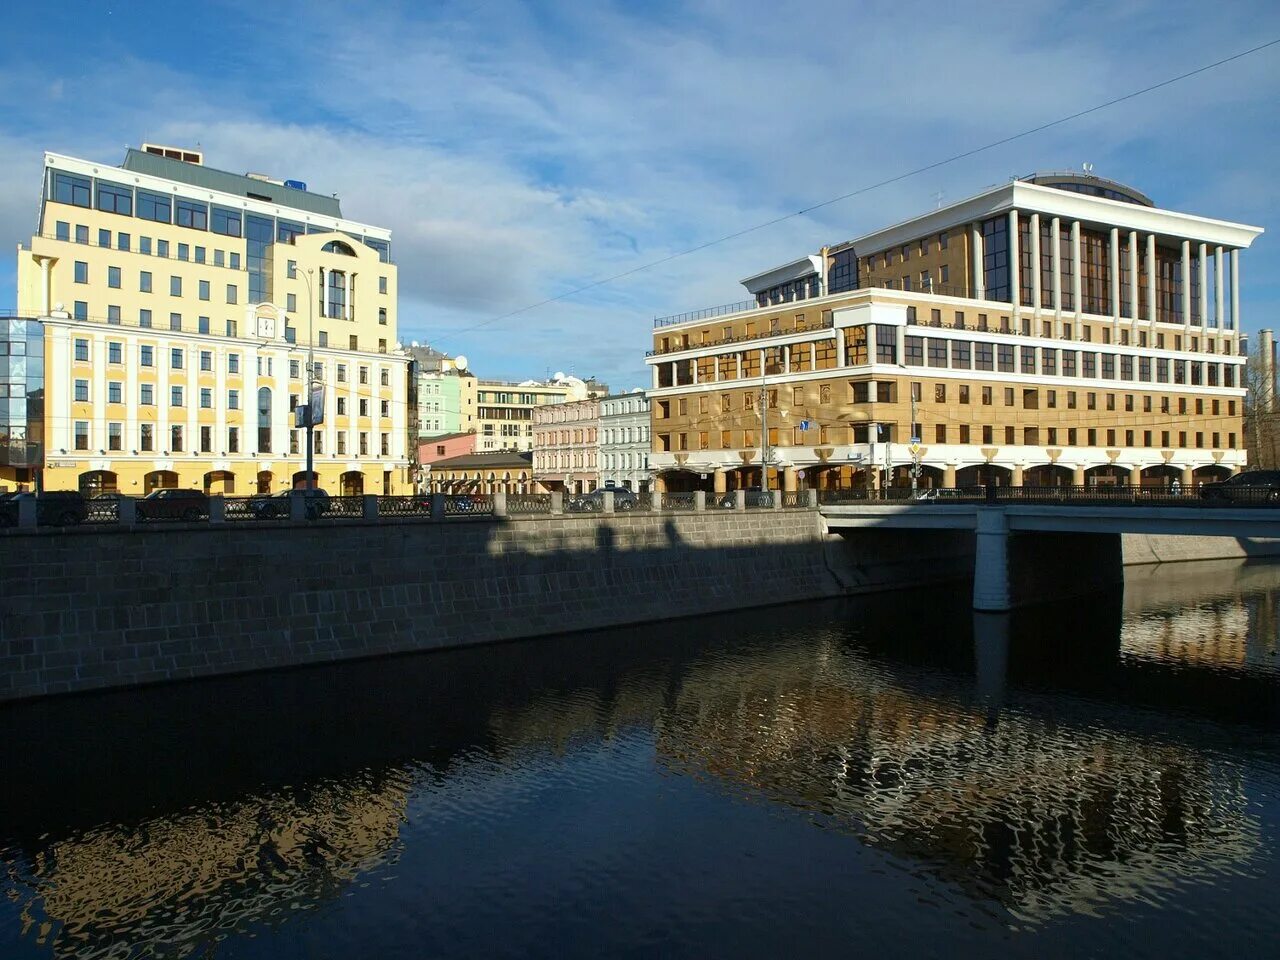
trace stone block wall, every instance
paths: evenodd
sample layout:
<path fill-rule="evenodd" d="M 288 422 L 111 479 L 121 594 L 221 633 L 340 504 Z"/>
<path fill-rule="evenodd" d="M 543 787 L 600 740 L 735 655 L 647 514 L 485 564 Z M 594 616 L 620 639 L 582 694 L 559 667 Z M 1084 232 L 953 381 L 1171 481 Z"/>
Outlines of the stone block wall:
<path fill-rule="evenodd" d="M 425 522 L 402 521 L 11 532 L 0 533 L 0 700 L 504 640 L 830 596 L 845 589 L 831 571 L 824 527 L 816 510 L 764 511 Z"/>

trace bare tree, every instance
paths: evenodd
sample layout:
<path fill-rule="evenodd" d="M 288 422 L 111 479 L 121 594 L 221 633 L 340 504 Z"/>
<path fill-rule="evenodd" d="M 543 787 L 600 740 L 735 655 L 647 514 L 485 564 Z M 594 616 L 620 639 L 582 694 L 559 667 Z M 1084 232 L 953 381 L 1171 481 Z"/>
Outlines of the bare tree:
<path fill-rule="evenodd" d="M 1277 413 L 1277 393 L 1275 381 L 1259 349 L 1255 346 L 1254 350 L 1250 353 L 1243 371 L 1243 385 L 1247 391 L 1244 403 L 1244 431 L 1249 465 L 1254 468 L 1275 469 L 1280 462 L 1280 417 Z"/>

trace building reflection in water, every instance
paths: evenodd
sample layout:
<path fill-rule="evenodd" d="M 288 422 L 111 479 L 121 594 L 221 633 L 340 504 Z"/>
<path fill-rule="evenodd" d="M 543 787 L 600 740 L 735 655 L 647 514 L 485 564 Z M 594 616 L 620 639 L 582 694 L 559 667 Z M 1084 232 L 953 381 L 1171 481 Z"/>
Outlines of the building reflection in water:
<path fill-rule="evenodd" d="M 1242 673 L 1274 673 L 1280 568 L 1197 567 L 1172 577 L 1137 574 L 1120 595 L 1057 611 L 1008 616 L 970 614 L 964 596 L 895 594 L 807 609 L 781 608 L 671 625 L 14 707 L 0 713 L 12 735 L 0 759 L 24 790 L 0 793 L 0 867 L 26 939 L 59 956 L 113 957 L 128 945 L 166 943 L 172 956 L 193 955 L 223 936 L 262 930 L 326 904 L 396 860 L 413 837 L 414 802 L 448 786 L 455 815 L 483 818 L 487 800 L 466 809 L 469 792 L 493 796 L 509 774 L 536 778 L 581 748 L 641 730 L 663 769 L 816 819 L 963 893 L 975 908 L 1026 923 L 1096 911 L 1242 868 L 1263 846 L 1232 745 L 1232 722 L 1253 723 L 1259 713 L 1232 714 Z M 1262 718 L 1274 720 L 1274 677 L 1268 676 Z M 1190 674 L 1197 696 L 1178 685 Z"/>
<path fill-rule="evenodd" d="M 30 857 L 5 858 L 9 898 L 20 902 L 24 933 L 55 948 L 55 956 L 116 957 L 128 943 L 165 944 L 171 956 L 189 956 L 203 941 L 283 921 L 293 911 L 310 910 L 340 895 L 344 887 L 362 874 L 394 861 L 405 812 L 408 780 L 382 776 L 247 797 L 146 820 L 128 827 L 110 823 L 48 844 Z"/>

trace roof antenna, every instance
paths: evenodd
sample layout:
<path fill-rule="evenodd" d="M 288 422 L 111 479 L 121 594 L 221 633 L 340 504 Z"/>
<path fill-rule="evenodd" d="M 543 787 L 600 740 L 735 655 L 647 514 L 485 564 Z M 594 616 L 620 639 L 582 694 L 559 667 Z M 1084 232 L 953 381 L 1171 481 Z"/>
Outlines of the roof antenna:
<path fill-rule="evenodd" d="M 934 197 L 936 204 L 936 209 L 940 209 L 942 205 L 942 202 L 944 194 L 942 190 L 940 189 L 935 192 Z"/>

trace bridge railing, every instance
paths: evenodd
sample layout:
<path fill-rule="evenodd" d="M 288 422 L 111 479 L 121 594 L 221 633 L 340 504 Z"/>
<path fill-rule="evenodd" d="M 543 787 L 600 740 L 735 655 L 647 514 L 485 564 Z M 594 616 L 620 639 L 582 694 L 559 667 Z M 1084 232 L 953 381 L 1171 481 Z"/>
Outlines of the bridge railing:
<path fill-rule="evenodd" d="M 1194 508 L 1237 507 L 1280 508 L 1280 488 L 1227 484 L 1209 484 L 1196 488 L 1132 485 L 978 486 L 911 490 L 903 486 L 879 490 L 826 490 L 819 493 L 819 504 L 825 506 L 855 505 L 860 503 L 935 504 L 974 502 L 1002 505 L 1025 504 L 1076 506 L 1108 506 L 1117 505 Z"/>

